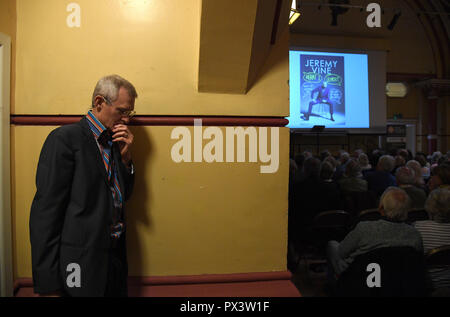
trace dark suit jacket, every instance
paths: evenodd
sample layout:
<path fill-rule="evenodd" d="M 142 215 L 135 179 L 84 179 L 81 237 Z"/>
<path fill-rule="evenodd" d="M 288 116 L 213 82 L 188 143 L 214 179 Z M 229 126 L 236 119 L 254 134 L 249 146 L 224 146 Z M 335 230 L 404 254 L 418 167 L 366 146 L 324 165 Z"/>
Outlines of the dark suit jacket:
<path fill-rule="evenodd" d="M 63 126 L 52 131 L 46 139 L 41 152 L 37 169 L 36 182 L 37 191 L 31 207 L 30 220 L 30 234 L 32 257 L 32 270 L 35 293 L 47 293 L 63 289 L 72 296 L 104 296 L 108 266 L 108 253 L 111 245 L 110 228 L 114 203 L 110 189 L 108 185 L 106 172 L 98 146 L 85 118 L 77 123 Z M 113 148 L 116 166 L 119 170 L 118 178 L 125 202 L 131 194 L 134 178 L 123 164 L 116 144 Z M 69 263 L 79 264 L 81 271 L 81 287 L 67 287 L 66 279 L 73 271 L 66 271 Z"/>

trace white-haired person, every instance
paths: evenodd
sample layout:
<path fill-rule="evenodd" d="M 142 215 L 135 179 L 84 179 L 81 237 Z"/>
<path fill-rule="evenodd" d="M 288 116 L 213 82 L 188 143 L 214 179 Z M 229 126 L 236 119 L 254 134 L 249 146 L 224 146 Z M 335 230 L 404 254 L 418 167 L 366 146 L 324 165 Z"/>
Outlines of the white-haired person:
<path fill-rule="evenodd" d="M 414 224 L 415 228 L 419 231 L 422 237 L 424 250 L 425 254 L 435 248 L 445 245 L 450 245 L 450 189 L 446 188 L 439 188 L 432 191 L 426 201 L 425 208 L 429 215 L 430 220 L 418 221 Z M 432 289 L 450 288 L 450 267 L 446 268 L 432 269 L 428 272 L 432 282 Z"/>
<path fill-rule="evenodd" d="M 414 186 L 415 186 L 423 190 L 427 193 L 427 189 L 423 175 L 422 168 L 421 164 L 417 161 L 415 160 L 411 160 L 406 163 L 406 166 L 414 171 L 415 177 Z"/>
<path fill-rule="evenodd" d="M 365 221 L 359 222 L 356 226 L 341 242 L 333 241 L 329 242 L 327 248 L 327 256 L 329 263 L 329 274 L 330 282 L 334 282 L 337 277 L 345 271 L 354 260 L 358 256 L 379 248 L 390 247 L 412 247 L 419 252 L 423 252 L 422 239 L 420 233 L 412 226 L 405 223 L 411 202 L 409 197 L 405 191 L 397 187 L 388 187 L 380 198 L 379 211 L 382 216 L 381 220 L 373 221 Z"/>
<path fill-rule="evenodd" d="M 371 169 L 372 169 L 372 167 L 369 161 L 367 154 L 363 153 L 361 153 L 358 157 L 358 162 L 361 167 L 362 171 L 367 171 Z"/>
<path fill-rule="evenodd" d="M 426 199 L 426 195 L 425 191 L 415 186 L 414 187 L 415 181 L 415 172 L 411 169 L 405 166 L 398 168 L 395 175 L 396 179 L 397 185 L 401 188 L 407 193 L 411 200 L 411 209 L 423 209 L 425 204 Z"/>

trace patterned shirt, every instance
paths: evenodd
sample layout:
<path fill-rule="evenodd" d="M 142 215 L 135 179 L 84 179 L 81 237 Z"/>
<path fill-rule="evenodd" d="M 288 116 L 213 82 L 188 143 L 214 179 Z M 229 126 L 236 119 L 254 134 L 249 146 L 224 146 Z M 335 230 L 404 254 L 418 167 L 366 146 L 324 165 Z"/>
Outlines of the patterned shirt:
<path fill-rule="evenodd" d="M 123 198 L 118 179 L 118 172 L 117 167 L 114 163 L 113 153 L 112 148 L 113 144 L 110 132 L 103 125 L 95 116 L 91 110 L 87 113 L 86 117 L 89 126 L 92 132 L 98 146 L 106 171 L 114 203 L 113 220 L 113 225 L 111 229 L 111 237 L 114 239 L 118 239 L 124 231 L 124 225 L 120 218 L 123 205 Z"/>
<path fill-rule="evenodd" d="M 440 223 L 430 220 L 423 221 L 418 221 L 414 223 L 415 228 L 419 231 L 422 236 L 424 249 L 425 254 L 435 248 L 446 245 L 450 245 L 450 223 Z M 428 270 L 430 276 L 433 284 L 433 288 L 438 289 L 436 288 L 450 287 L 450 267 L 445 267 L 441 268 L 433 268 Z"/>

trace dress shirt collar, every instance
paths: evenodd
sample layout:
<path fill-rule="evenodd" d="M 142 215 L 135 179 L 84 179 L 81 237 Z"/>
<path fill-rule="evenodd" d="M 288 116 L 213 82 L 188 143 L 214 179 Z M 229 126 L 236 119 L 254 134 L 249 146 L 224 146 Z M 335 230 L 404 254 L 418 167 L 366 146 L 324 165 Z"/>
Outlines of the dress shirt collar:
<path fill-rule="evenodd" d="M 89 110 L 86 116 L 89 126 L 97 141 L 103 146 L 111 146 L 112 144 L 112 139 L 110 131 L 106 128 L 104 126 L 95 116 L 91 109 Z"/>

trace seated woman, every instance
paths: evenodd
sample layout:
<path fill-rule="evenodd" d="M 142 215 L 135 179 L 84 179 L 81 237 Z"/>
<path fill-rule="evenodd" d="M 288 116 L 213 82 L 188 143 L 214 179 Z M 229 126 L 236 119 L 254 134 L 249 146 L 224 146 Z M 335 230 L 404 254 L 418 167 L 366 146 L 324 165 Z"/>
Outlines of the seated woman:
<path fill-rule="evenodd" d="M 426 194 L 424 190 L 418 187 L 414 186 L 415 180 L 415 174 L 413 170 L 405 166 L 397 169 L 395 176 L 396 178 L 397 185 L 401 188 L 406 191 L 410 198 L 412 202 L 411 207 L 413 209 L 423 209 L 425 204 L 426 198 Z"/>
<path fill-rule="evenodd" d="M 421 164 L 417 161 L 415 160 L 411 160 L 407 162 L 406 166 L 414 171 L 415 178 L 414 185 L 415 186 L 423 190 L 427 193 L 427 187 L 423 176 Z"/>
<path fill-rule="evenodd" d="M 423 252 L 422 240 L 419 232 L 413 227 L 405 223 L 411 202 L 409 197 L 405 191 L 399 188 L 394 187 L 390 187 L 385 190 L 380 200 L 379 209 L 382 219 L 375 221 L 365 221 L 359 222 L 355 228 L 346 236 L 342 242 L 332 241 L 328 242 L 327 255 L 329 263 L 329 282 L 333 284 L 336 280 L 337 276 L 346 270 L 357 256 L 379 248 L 388 247 L 412 247 L 418 251 Z"/>
<path fill-rule="evenodd" d="M 416 229 L 420 232 L 423 241 L 424 251 L 426 253 L 435 248 L 445 245 L 450 245 L 450 190 L 446 188 L 438 188 L 431 192 L 425 204 L 425 208 L 429 215 L 430 220 L 418 221 L 414 224 Z M 431 269 L 429 273 L 432 283 L 432 287 L 436 289 L 445 287 L 450 288 L 450 267 L 448 268 Z"/>
<path fill-rule="evenodd" d="M 358 157 L 358 162 L 361 167 L 362 171 L 364 171 L 371 170 L 372 168 L 371 164 L 369 163 L 369 159 L 367 155 L 364 153 L 360 153 Z"/>

